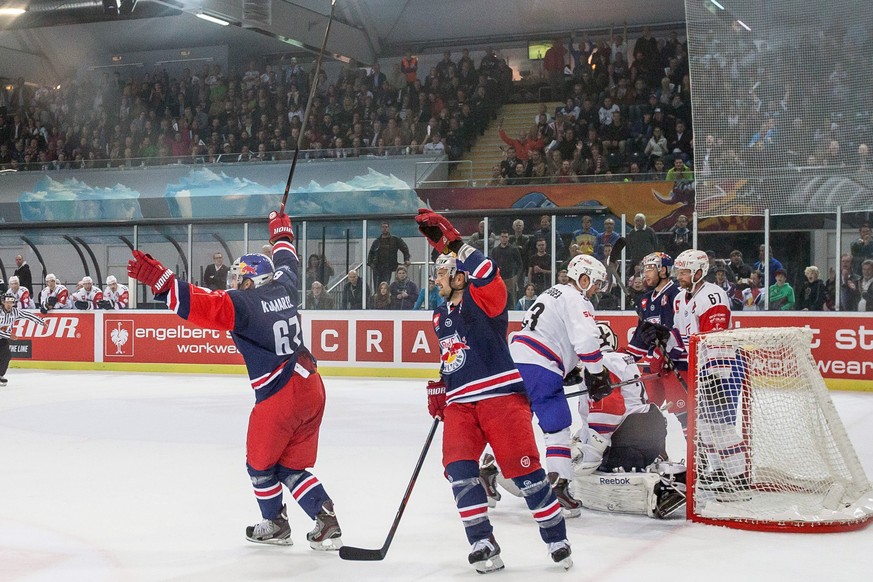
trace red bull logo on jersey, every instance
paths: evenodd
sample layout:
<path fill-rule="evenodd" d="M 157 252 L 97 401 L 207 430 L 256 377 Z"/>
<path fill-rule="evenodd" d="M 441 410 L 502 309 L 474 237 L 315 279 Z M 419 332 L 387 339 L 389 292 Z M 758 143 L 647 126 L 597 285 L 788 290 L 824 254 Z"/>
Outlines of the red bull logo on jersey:
<path fill-rule="evenodd" d="M 448 374 L 462 367 L 466 360 L 466 351 L 470 348 L 456 333 L 451 336 L 440 339 L 441 358 L 442 366 L 442 373 Z"/>

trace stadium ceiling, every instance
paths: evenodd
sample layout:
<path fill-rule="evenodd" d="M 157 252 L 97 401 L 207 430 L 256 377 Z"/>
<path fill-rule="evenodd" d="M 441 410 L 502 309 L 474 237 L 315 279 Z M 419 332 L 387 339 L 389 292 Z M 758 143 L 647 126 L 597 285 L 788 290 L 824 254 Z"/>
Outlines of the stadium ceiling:
<path fill-rule="evenodd" d="M 237 54 L 310 54 L 320 47 L 330 9 L 329 0 L 0 0 L 0 9 L 22 7 L 27 11 L 18 15 L 0 15 L 0 51 L 4 58 L 42 59 L 46 68 L 58 75 L 74 70 L 95 55 L 145 51 L 154 49 L 226 45 Z M 420 54 L 452 46 L 483 47 L 546 37 L 552 32 L 592 31 L 601 36 L 613 24 L 669 26 L 685 22 L 684 0 L 626 0 L 619 2 L 612 0 L 338 0 L 327 50 L 331 55 L 368 64 L 380 57 L 401 54 L 407 47 Z M 194 17 L 200 12 L 230 22 L 233 26 L 220 26 Z"/>

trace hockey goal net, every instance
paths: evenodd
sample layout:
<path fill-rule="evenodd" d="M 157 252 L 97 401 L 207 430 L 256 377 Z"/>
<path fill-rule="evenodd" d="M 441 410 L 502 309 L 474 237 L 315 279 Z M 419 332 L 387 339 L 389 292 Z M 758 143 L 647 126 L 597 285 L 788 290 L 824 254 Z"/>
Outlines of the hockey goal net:
<path fill-rule="evenodd" d="M 687 515 L 689 520 L 744 529 L 771 531 L 838 531 L 859 529 L 873 518 L 873 495 L 868 481 L 811 354 L 812 331 L 802 328 L 760 328 L 732 330 L 692 336 L 690 344 Z"/>

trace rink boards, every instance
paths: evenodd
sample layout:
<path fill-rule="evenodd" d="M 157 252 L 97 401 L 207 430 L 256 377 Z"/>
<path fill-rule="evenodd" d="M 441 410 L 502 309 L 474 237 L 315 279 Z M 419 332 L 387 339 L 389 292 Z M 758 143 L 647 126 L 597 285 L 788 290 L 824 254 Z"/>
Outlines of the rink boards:
<path fill-rule="evenodd" d="M 15 334 L 19 339 L 12 343 L 13 367 L 72 369 L 101 369 L 214 373 L 241 373 L 242 360 L 228 332 L 202 329 L 192 325 L 169 311 L 129 310 L 125 311 L 58 311 L 46 316 L 49 325 L 44 328 L 26 320 L 16 321 Z M 328 375 L 430 377 L 435 376 L 439 361 L 439 349 L 432 331 L 431 314 L 423 311 L 308 311 L 303 313 L 304 334 L 322 372 Z M 732 313 L 733 327 L 782 327 L 807 326 L 814 330 L 812 352 L 819 369 L 832 389 L 873 391 L 873 314 L 785 313 Z M 637 322 L 636 315 L 624 312 L 604 312 L 597 317 L 609 321 L 625 346 Z M 510 333 L 519 329 L 523 312 L 510 312 Z"/>

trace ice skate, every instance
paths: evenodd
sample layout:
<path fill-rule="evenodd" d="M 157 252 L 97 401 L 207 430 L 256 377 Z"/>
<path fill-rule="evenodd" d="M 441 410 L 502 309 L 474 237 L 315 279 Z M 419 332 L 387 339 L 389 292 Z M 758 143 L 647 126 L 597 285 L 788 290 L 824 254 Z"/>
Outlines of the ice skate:
<path fill-rule="evenodd" d="M 501 570 L 505 567 L 500 556 L 500 548 L 493 535 L 473 543 L 471 552 L 468 557 L 469 563 L 474 566 L 478 573 L 483 574 Z"/>
<path fill-rule="evenodd" d="M 559 564 L 566 570 L 573 566 L 573 562 L 571 556 L 571 548 L 568 540 L 565 539 L 558 542 L 551 542 L 549 545 L 549 551 L 552 559 L 555 563 Z"/>
<path fill-rule="evenodd" d="M 286 507 L 283 505 L 279 516 L 273 519 L 266 519 L 255 525 L 246 527 L 246 538 L 253 543 L 259 543 L 277 545 L 292 545 L 291 532 L 287 517 Z"/>
<path fill-rule="evenodd" d="M 316 516 L 314 529 L 306 535 L 312 549 L 322 551 L 334 551 L 338 550 L 343 546 L 341 538 L 342 533 L 335 514 L 332 501 L 328 500 L 324 504 L 321 511 Z"/>
<path fill-rule="evenodd" d="M 8 381 L 5 377 L 0 376 L 0 386 L 6 386 Z"/>
<path fill-rule="evenodd" d="M 569 518 L 581 516 L 582 503 L 573 497 L 569 490 L 569 482 L 567 479 L 559 478 L 557 473 L 548 473 L 549 480 L 552 484 L 552 490 L 563 508 L 564 516 Z"/>
<path fill-rule="evenodd" d="M 501 495 L 497 488 L 497 477 L 499 470 L 496 465 L 494 457 L 490 454 L 486 453 L 483 459 L 483 463 L 480 469 L 480 481 L 486 492 L 489 508 L 494 508 L 499 500 L 501 499 Z"/>

